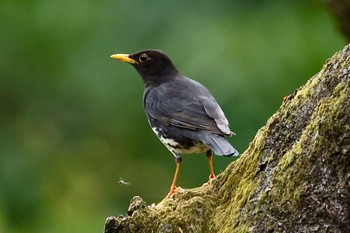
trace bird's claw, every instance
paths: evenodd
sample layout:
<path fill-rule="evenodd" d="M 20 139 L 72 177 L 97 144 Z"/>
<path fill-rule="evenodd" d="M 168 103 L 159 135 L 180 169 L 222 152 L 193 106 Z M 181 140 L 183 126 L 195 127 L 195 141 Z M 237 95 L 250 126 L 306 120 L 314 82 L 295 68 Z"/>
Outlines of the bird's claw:
<path fill-rule="evenodd" d="M 209 178 L 209 180 L 205 183 L 201 186 L 204 187 L 205 187 L 211 184 L 216 178 L 216 176 L 214 175 L 210 175 Z"/>
<path fill-rule="evenodd" d="M 174 194 L 183 188 L 175 186 L 173 187 L 172 187 L 167 195 L 164 199 L 168 199 L 169 198 Z"/>

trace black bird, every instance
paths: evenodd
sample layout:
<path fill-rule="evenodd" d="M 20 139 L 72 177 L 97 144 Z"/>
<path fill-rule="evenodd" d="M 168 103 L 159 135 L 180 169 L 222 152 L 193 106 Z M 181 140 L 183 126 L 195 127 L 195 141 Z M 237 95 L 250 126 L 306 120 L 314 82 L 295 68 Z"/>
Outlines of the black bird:
<path fill-rule="evenodd" d="M 176 68 L 168 56 L 160 50 L 145 50 L 132 54 L 115 54 L 110 57 L 132 64 L 141 76 L 144 82 L 144 90 L 143 101 L 144 109 L 150 125 L 154 132 L 161 141 L 171 152 L 175 156 L 177 164 L 174 177 L 167 198 L 177 191 L 176 182 L 182 160 L 181 155 L 185 154 L 206 152 L 209 163 L 210 173 L 209 179 L 215 178 L 212 161 L 212 149 L 218 156 L 236 156 L 240 153 L 226 140 L 225 136 L 230 136 L 234 134 L 229 127 L 228 121 L 219 105 L 209 91 L 201 84 L 181 74 Z"/>

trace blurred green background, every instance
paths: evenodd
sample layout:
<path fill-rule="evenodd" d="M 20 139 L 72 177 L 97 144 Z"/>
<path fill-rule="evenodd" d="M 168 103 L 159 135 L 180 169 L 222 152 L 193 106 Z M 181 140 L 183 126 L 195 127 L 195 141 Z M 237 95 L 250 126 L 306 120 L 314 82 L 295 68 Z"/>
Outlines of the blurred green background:
<path fill-rule="evenodd" d="M 131 197 L 138 194 L 149 203 L 158 202 L 167 194 L 175 167 L 174 159 L 149 128 L 142 106 L 143 84 L 138 74 L 130 65 L 111 59 L 110 55 L 116 53 L 132 53 L 145 48 L 157 48 L 166 52 L 182 73 L 205 84 L 220 103 L 237 136 L 229 139 L 240 152 L 244 152 L 258 130 L 282 103 L 282 99 L 304 83 L 321 68 L 325 60 L 345 45 L 346 41 L 336 29 L 335 23 L 322 1 L 154 1 L 68 0 L 55 1 L 43 0 L 0 0 L 0 229 L 0 233 L 35 232 L 102 232 L 106 216 L 125 214 Z M 209 174 L 205 155 L 191 155 L 184 158 L 178 184 L 186 188 L 196 187 L 207 181 Z M 226 167 L 233 159 L 214 157 L 214 163 L 217 173 Z M 132 184 L 124 185 L 117 183 L 121 177 Z"/>

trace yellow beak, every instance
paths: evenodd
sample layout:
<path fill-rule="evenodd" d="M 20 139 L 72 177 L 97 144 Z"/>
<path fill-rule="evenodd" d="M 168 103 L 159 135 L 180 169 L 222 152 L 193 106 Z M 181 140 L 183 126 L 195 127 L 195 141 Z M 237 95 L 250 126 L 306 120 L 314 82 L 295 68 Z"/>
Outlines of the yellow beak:
<path fill-rule="evenodd" d="M 110 56 L 112 57 L 111 58 L 123 61 L 128 63 L 135 64 L 139 63 L 129 57 L 129 54 L 114 54 Z"/>

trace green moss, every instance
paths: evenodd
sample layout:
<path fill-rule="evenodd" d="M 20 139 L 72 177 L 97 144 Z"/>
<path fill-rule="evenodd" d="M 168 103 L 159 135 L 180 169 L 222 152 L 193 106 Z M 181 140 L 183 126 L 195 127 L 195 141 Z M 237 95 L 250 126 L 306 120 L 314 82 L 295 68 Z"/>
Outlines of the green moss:
<path fill-rule="evenodd" d="M 282 105 L 281 109 L 269 119 L 265 127 L 259 131 L 256 137 L 246 152 L 236 164 L 236 169 L 230 168 L 226 172 L 231 174 L 232 179 L 227 179 L 227 188 L 231 184 L 230 190 L 223 186 L 223 200 L 230 199 L 219 207 L 214 219 L 217 225 L 215 229 L 220 229 L 220 232 L 247 232 L 255 223 L 256 219 L 264 218 L 264 214 L 277 214 L 289 216 L 299 211 L 301 198 L 307 193 L 308 185 L 307 180 L 311 180 L 310 173 L 314 167 L 315 158 L 312 153 L 322 153 L 322 146 L 327 143 L 318 135 L 320 131 L 336 126 L 337 122 L 330 122 L 330 114 L 335 115 L 344 104 L 349 95 L 347 86 L 347 94 L 338 92 L 348 84 L 334 80 L 338 83 L 329 97 L 327 91 L 332 88 L 332 81 L 327 81 L 324 77 L 335 77 L 328 69 L 332 65 L 326 64 L 323 70 L 311 79 L 303 88 L 299 89 L 291 101 Z M 286 126 L 295 127 L 295 118 L 300 118 L 300 114 L 308 115 L 299 127 L 285 133 L 282 145 L 292 144 L 287 151 L 283 152 L 284 148 L 277 148 L 269 154 L 263 153 L 266 141 L 273 133 L 269 127 L 277 122 L 283 121 Z M 260 160 L 265 160 L 266 164 L 277 162 L 269 178 L 271 185 L 267 184 L 265 190 L 260 187 L 264 182 L 254 176 Z M 265 220 L 265 230 L 276 229 L 276 221 L 270 219 L 269 221 Z M 256 218 L 246 212 L 255 213 L 263 216 Z M 254 206 L 249 204 L 254 198 L 258 200 Z M 258 211 L 265 208 L 268 212 Z M 279 158 L 275 156 L 282 153 Z"/>

